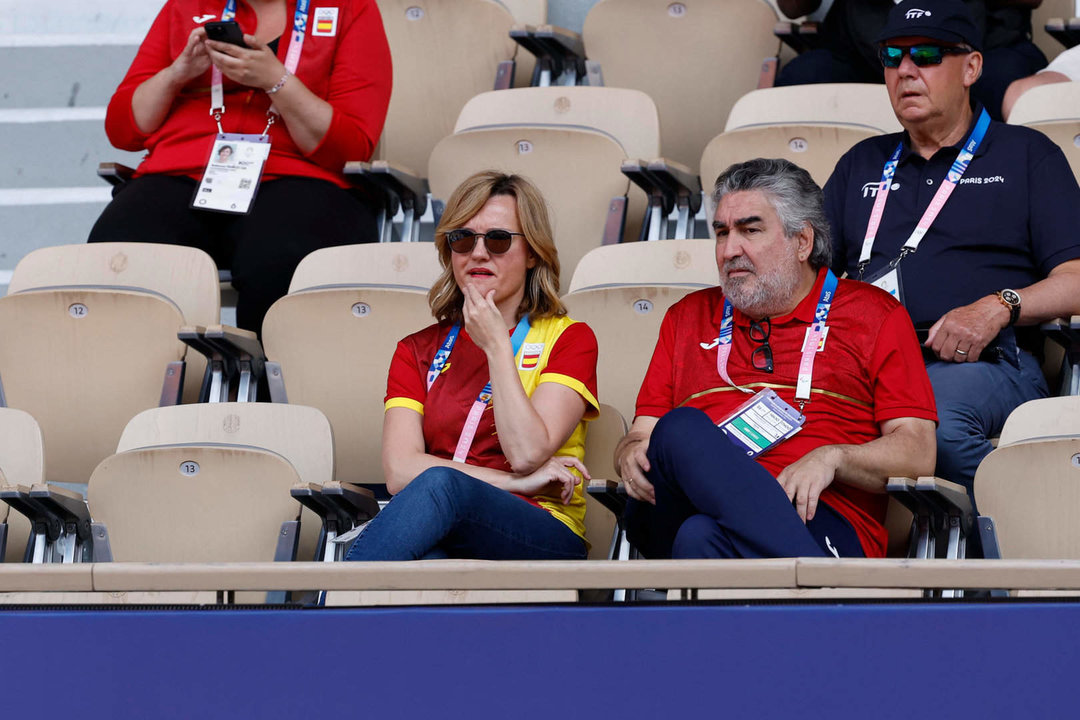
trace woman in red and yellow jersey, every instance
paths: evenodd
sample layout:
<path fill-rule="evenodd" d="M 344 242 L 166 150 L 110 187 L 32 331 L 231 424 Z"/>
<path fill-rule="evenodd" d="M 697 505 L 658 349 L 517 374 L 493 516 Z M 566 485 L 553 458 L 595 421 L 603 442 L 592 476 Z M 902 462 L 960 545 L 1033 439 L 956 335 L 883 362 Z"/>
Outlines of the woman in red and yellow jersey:
<path fill-rule="evenodd" d="M 485 171 L 469 178 L 451 195 L 435 236 L 444 271 L 428 296 L 437 323 L 401 340 L 391 363 L 385 409 L 382 458 L 388 489 L 396 496 L 359 536 L 346 557 L 351 560 L 394 560 L 448 557 L 494 559 L 566 559 L 585 558 L 583 478 L 589 478 L 583 462 L 586 421 L 597 415 L 596 382 L 597 343 L 591 328 L 568 318 L 558 295 L 559 264 L 544 199 L 530 182 L 518 176 Z"/>

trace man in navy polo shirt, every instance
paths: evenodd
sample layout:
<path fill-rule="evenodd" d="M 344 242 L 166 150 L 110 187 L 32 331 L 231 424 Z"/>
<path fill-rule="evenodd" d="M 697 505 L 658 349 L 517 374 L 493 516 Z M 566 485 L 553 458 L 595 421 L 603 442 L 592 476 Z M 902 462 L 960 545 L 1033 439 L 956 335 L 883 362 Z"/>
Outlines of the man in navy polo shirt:
<path fill-rule="evenodd" d="M 864 140 L 842 157 L 826 186 L 826 209 L 834 235 L 834 270 L 877 284 L 903 301 L 921 335 L 939 412 L 937 475 L 972 486 L 975 471 L 1012 408 L 1048 393 L 1036 356 L 1042 343 L 1036 324 L 1053 318 L 1080 313 L 1080 190 L 1061 150 L 1037 131 L 990 121 L 982 107 L 970 101 L 970 89 L 981 74 L 980 36 L 960 0 L 906 0 L 894 7 L 878 40 L 890 101 L 905 132 Z"/>

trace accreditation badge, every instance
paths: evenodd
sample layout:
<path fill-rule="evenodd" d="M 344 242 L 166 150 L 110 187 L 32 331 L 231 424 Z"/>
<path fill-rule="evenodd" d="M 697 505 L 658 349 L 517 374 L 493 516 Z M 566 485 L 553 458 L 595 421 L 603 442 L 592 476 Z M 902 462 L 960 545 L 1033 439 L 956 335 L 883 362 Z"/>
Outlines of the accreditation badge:
<path fill-rule="evenodd" d="M 731 442 L 746 452 L 747 456 L 754 458 L 799 432 L 806 418 L 795 408 L 784 401 L 771 389 L 766 388 L 751 397 L 717 425 L 728 437 Z"/>
<path fill-rule="evenodd" d="M 901 274 L 899 266 L 888 265 L 882 270 L 864 279 L 864 281 L 884 290 L 894 297 L 897 301 L 903 304 L 904 300 Z"/>
<path fill-rule="evenodd" d="M 195 209 L 238 214 L 246 214 L 250 212 L 271 147 L 268 135 L 248 135 L 228 133 L 220 133 L 216 137 L 205 171 L 190 205 Z"/>

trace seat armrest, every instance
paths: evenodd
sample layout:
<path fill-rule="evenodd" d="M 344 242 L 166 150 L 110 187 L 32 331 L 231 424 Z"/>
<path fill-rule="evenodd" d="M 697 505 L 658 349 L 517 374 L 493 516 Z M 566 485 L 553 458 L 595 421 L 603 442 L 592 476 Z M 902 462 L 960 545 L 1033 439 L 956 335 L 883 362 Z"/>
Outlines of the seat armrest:
<path fill-rule="evenodd" d="M 85 542 L 91 538 L 91 517 L 85 500 L 81 494 L 70 490 L 41 483 L 33 485 L 30 489 L 30 498 L 36 501 L 49 512 L 58 517 L 65 526 L 73 528 L 78 539 Z"/>
<path fill-rule="evenodd" d="M 580 34 L 564 28 L 550 25 L 543 25 L 536 27 L 525 25 L 516 25 L 510 31 L 510 37 L 522 48 L 537 58 L 531 85 L 553 84 L 570 85 L 578 84 L 587 76 L 586 58 L 584 44 Z M 549 76 L 546 81 L 542 81 L 541 76 L 546 72 Z"/>
<path fill-rule="evenodd" d="M 120 163 L 110 162 L 101 162 L 97 169 L 97 175 L 114 186 L 119 186 L 131 179 L 135 171 L 134 169 Z"/>
<path fill-rule="evenodd" d="M 1047 20 L 1044 27 L 1046 32 L 1057 40 L 1066 48 L 1071 48 L 1080 43 L 1080 18 L 1052 18 Z"/>
<path fill-rule="evenodd" d="M 548 24 L 536 27 L 536 39 L 551 51 L 559 53 L 566 62 L 583 63 L 586 58 L 585 48 L 582 35 L 569 29 Z"/>
<path fill-rule="evenodd" d="M 688 203 L 691 213 L 697 213 L 702 203 L 702 187 L 700 179 L 696 173 L 688 167 L 674 161 L 663 158 L 657 158 L 648 163 L 647 170 L 656 180 L 660 182 L 677 201 L 684 200 Z"/>
<path fill-rule="evenodd" d="M 915 492 L 925 498 L 928 503 L 939 512 L 945 515 L 955 517 L 972 518 L 974 514 L 974 508 L 966 488 L 959 484 L 936 477 L 925 476 L 917 479 L 915 485 Z"/>
<path fill-rule="evenodd" d="M 255 332 L 225 325 L 213 325 L 206 328 L 204 334 L 206 341 L 223 352 L 227 352 L 235 357 L 265 358 L 265 352 Z"/>
<path fill-rule="evenodd" d="M 616 516 L 620 521 L 627 502 L 627 497 L 624 485 L 621 481 L 594 478 L 590 480 L 586 488 L 589 495 L 602 504 Z"/>
<path fill-rule="evenodd" d="M 370 174 L 371 180 L 383 188 L 386 192 L 395 194 L 404 208 L 411 211 L 417 220 L 426 212 L 429 189 L 428 181 L 401 167 L 395 167 L 384 161 L 374 161 L 365 172 Z"/>
<path fill-rule="evenodd" d="M 331 481 L 322 486 L 322 494 L 325 499 L 333 503 L 340 509 L 348 512 L 357 524 L 372 519 L 379 511 L 379 506 L 374 494 L 370 489 L 351 483 L 336 481 Z"/>
<path fill-rule="evenodd" d="M 31 487 L 19 485 L 5 485 L 0 487 L 0 501 L 6 502 L 10 507 L 23 515 L 30 521 L 35 534 L 44 533 L 48 542 L 54 542 L 62 534 L 63 526 L 62 519 L 38 500 L 31 497 Z"/>
<path fill-rule="evenodd" d="M 647 162 L 640 159 L 630 159 L 623 161 L 620 171 L 632 182 L 644 191 L 648 197 L 650 206 L 658 204 L 665 215 L 671 212 L 675 204 L 675 197 L 666 186 L 649 171 Z"/>

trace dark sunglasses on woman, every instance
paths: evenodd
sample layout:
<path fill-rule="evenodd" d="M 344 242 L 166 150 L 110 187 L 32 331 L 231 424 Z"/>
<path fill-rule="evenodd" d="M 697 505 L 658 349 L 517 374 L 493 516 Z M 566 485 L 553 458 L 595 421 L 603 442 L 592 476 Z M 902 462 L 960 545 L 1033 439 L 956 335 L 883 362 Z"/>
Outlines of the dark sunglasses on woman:
<path fill-rule="evenodd" d="M 492 229 L 485 233 L 478 233 L 469 229 L 457 229 L 446 232 L 446 238 L 450 249 L 456 253 L 472 253 L 478 239 L 483 238 L 488 252 L 492 254 L 503 254 L 509 250 L 515 235 L 525 237 L 523 233 L 516 233 L 503 229 Z"/>
<path fill-rule="evenodd" d="M 879 56 L 884 68 L 899 68 L 905 54 L 909 55 L 916 66 L 921 67 L 941 64 L 945 55 L 950 54 L 967 54 L 974 51 L 970 48 L 959 46 L 947 46 L 928 44 L 921 44 L 906 47 L 884 45 L 879 50 Z"/>

